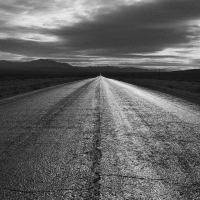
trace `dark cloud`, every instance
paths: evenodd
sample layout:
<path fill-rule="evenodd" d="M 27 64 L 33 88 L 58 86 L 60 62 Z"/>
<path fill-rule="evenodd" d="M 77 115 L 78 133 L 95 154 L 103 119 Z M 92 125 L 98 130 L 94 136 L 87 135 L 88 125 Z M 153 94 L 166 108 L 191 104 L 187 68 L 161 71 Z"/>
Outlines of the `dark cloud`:
<path fill-rule="evenodd" d="M 173 58 L 184 58 L 180 56 L 175 55 L 177 56 L 173 55 L 147 55 L 149 54 L 145 55 L 146 54 L 142 55 L 143 54 L 139 55 L 136 54 L 134 55 L 135 54 L 131 55 L 126 54 L 128 55 L 122 55 L 118 54 L 117 57 L 133 58 L 138 59 L 143 59 L 147 58 L 158 59 Z"/>
<path fill-rule="evenodd" d="M 153 52 L 161 50 L 167 47 L 172 47 L 181 44 L 187 43 L 191 41 L 190 35 L 188 21 L 196 19 L 200 17 L 200 0 L 160 0 L 158 1 L 144 3 L 140 3 L 136 5 L 128 6 L 122 6 L 117 9 L 114 12 L 102 15 L 101 14 L 97 15 L 95 19 L 91 21 L 87 21 L 79 23 L 71 27 L 63 27 L 58 30 L 56 30 L 51 34 L 55 34 L 65 40 L 67 45 L 74 49 L 89 50 L 95 49 L 98 53 L 112 54 L 121 52 L 125 53 L 132 52 L 144 53 L 145 52 Z"/>
<path fill-rule="evenodd" d="M 13 14 L 20 13 L 24 11 L 28 11 L 28 12 L 32 11 L 36 11 L 35 12 L 50 8 L 48 7 L 52 6 L 52 2 L 48 0 L 42 0 L 44 1 L 36 0 L 16 0 L 11 3 L 7 4 L 9 3 L 5 1 L 0 2 L 0 10 L 4 11 L 5 13 L 9 13 Z"/>
<path fill-rule="evenodd" d="M 193 20 L 200 19 L 200 0 L 154 0 L 152 1 L 146 1 L 127 6 L 121 5 L 109 12 L 98 13 L 89 20 L 82 19 L 82 21 L 73 25 L 62 26 L 56 29 L 52 29 L 36 27 L 24 27 L 16 26 L 13 30 L 11 26 L 7 26 L 4 20 L 0 20 L 1 32 L 14 33 L 14 31 L 23 34 L 35 33 L 45 36 L 55 36 L 59 38 L 59 42 L 41 42 L 18 39 L 0 39 L 0 51 L 35 57 L 55 57 L 61 59 L 70 55 L 66 60 L 73 61 L 76 59 L 76 55 L 93 55 L 106 58 L 123 58 L 142 59 L 151 58 L 149 59 L 175 58 L 180 59 L 180 57 L 171 55 L 167 56 L 152 56 L 145 53 L 155 53 L 164 49 L 168 48 L 189 46 L 193 47 L 194 42 L 198 36 L 199 27 L 189 22 Z M 40 4 L 40 0 L 34 1 L 20 0 L 11 6 L 5 5 L 1 8 L 13 14 L 16 8 L 20 9 L 25 7 L 34 12 L 40 11 L 45 8 L 52 9 L 47 0 Z M 163 64 L 151 61 L 149 65 Z M 85 62 L 87 58 L 82 59 L 77 59 L 77 61 Z M 169 63 L 166 66 L 173 64 Z M 131 53 L 136 55 L 129 55 Z"/>
<path fill-rule="evenodd" d="M 0 3 L 0 10 L 5 12 L 8 13 L 19 13 L 19 10 L 16 6 L 5 4 L 1 2 Z"/>
<path fill-rule="evenodd" d="M 47 42 L 39 42 L 26 40 L 14 39 L 0 39 L 0 51 L 5 52 L 7 52 L 15 54 L 19 54 L 29 56 L 44 56 L 61 53 L 64 51 L 60 50 L 59 51 L 59 47 L 57 43 Z"/>

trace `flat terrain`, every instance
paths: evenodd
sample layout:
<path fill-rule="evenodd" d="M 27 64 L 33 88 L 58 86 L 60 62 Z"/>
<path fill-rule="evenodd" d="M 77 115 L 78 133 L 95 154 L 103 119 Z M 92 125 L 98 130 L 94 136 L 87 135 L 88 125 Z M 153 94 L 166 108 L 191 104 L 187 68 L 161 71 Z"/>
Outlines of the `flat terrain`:
<path fill-rule="evenodd" d="M 174 96 L 182 98 L 186 100 L 200 105 L 200 79 L 194 79 L 194 78 L 184 80 L 176 78 L 168 79 L 150 79 L 152 78 L 146 79 L 142 78 L 138 79 L 139 78 L 125 77 L 115 77 L 115 79 L 119 80 L 132 84 L 159 91 L 166 93 L 171 94 Z"/>
<path fill-rule="evenodd" d="M 200 193 L 200 106 L 175 97 L 118 81 L 102 77 L 92 78 L 50 89 L 11 99 L 0 101 L 0 195 L 0 199 L 92 199 L 134 199 L 177 200 L 200 199 Z"/>
<path fill-rule="evenodd" d="M 0 99 L 2 99 L 13 96 L 36 90 L 64 83 L 76 81 L 81 79 L 82 78 L 74 77 L 54 77 L 46 76 L 48 77 L 36 76 L 24 76 L 20 75 L 16 76 L 8 75 L 3 75 L 1 76 L 0 77 Z"/>

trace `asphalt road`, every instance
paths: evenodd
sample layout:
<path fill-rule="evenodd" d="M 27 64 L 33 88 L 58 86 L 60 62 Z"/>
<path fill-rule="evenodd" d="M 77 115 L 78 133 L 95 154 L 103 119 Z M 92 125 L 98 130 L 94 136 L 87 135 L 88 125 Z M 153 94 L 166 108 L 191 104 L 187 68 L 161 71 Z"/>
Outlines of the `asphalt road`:
<path fill-rule="evenodd" d="M 176 200 L 200 199 L 200 107 L 168 95 L 102 77 L 98 77 L 35 92 L 16 98 L 0 101 L 0 199 L 12 200 L 37 199 L 57 200 L 64 199 L 107 199 L 154 200 Z"/>

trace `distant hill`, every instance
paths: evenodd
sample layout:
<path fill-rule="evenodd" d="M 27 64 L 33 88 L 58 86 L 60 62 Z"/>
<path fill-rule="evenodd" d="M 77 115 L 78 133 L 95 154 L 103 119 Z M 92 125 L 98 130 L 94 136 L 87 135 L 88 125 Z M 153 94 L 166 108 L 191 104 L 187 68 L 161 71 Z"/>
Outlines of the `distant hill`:
<path fill-rule="evenodd" d="M 54 61 L 50 60 L 45 60 L 41 59 L 39 60 L 27 62 L 18 62 L 4 61 L 0 61 L 0 73 L 3 74 L 31 74 L 35 75 L 44 74 L 59 74 L 63 72 L 67 73 L 65 72 L 69 71 L 67 70 L 73 67 L 68 64 L 66 64 L 58 63 Z"/>
<path fill-rule="evenodd" d="M 66 63 L 62 63 L 51 60 L 39 59 L 40 60 L 36 60 L 28 62 L 18 62 L 4 61 L 0 61 L 0 74 L 12 74 L 27 75 L 25 74 L 32 75 L 78 75 L 76 76 L 85 75 L 92 75 L 96 76 L 100 74 L 100 73 L 105 74 L 118 74 L 123 73 L 146 72 L 150 72 L 150 70 L 143 69 L 130 67 L 126 68 L 113 67 L 111 66 L 96 67 L 89 66 L 91 67 L 80 67 L 72 66 Z"/>
<path fill-rule="evenodd" d="M 66 76 L 89 77 L 93 77 L 97 76 L 101 73 L 103 76 L 110 77 L 120 77 L 125 76 L 123 77 L 142 78 L 147 78 L 178 79 L 184 79 L 190 80 L 194 79 L 196 80 L 200 79 L 200 69 L 188 70 L 182 71 L 164 72 L 160 72 L 152 70 L 138 68 L 132 67 L 122 67 L 124 68 L 109 66 L 96 66 L 82 67 L 72 66 L 66 63 L 62 63 L 51 60 L 40 59 L 28 62 L 16 62 L 6 61 L 0 60 L 0 75 L 24 75 L 33 76 L 37 75 L 42 76 Z"/>

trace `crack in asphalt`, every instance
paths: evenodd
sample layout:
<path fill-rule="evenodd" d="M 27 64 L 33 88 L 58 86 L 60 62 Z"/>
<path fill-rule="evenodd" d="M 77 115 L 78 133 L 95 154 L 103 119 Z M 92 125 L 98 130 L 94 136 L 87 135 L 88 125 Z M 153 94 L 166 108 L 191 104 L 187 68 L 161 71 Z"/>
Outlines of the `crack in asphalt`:
<path fill-rule="evenodd" d="M 92 149 L 90 153 L 90 156 L 92 160 L 92 165 L 91 169 L 92 173 L 91 177 L 92 177 L 89 184 L 90 195 L 90 199 L 96 199 L 96 200 L 100 199 L 100 189 L 101 185 L 100 184 L 101 176 L 100 161 L 101 163 L 102 153 L 100 148 L 101 142 L 101 104 L 100 106 L 101 100 L 101 91 L 100 80 L 99 82 L 99 86 L 97 92 L 97 98 L 98 104 L 97 108 L 98 112 L 98 118 L 97 123 L 98 121 L 98 127 L 96 133 L 94 134 L 93 141 L 93 145 Z"/>
<path fill-rule="evenodd" d="M 197 167 L 198 157 L 193 150 L 192 154 L 191 152 L 187 153 L 189 146 L 195 144 L 194 149 L 198 145 L 199 139 L 199 135 L 197 130 L 194 129 L 199 126 L 184 121 L 180 119 L 172 112 L 162 111 L 163 108 L 157 108 L 158 110 L 156 114 L 151 111 L 153 106 L 150 106 L 148 102 L 145 101 L 141 103 L 138 101 L 134 102 L 132 101 L 133 97 L 131 95 L 132 93 L 122 88 L 121 91 L 113 83 L 113 90 L 116 96 L 118 95 L 121 104 L 126 103 L 123 111 L 127 112 L 127 118 L 130 117 L 133 112 L 140 120 L 143 125 L 148 128 L 149 135 L 146 137 L 141 134 L 142 132 L 136 134 L 130 130 L 127 134 L 135 137 L 142 138 L 146 146 L 149 145 L 152 150 L 149 155 L 149 159 L 144 159 L 152 163 L 155 167 L 159 167 L 164 170 L 164 169 L 169 170 L 163 161 L 165 159 L 171 158 L 170 162 L 175 157 L 177 164 L 175 167 L 170 170 L 174 172 L 179 166 L 179 170 L 186 176 L 178 179 L 175 173 L 173 178 L 169 172 L 160 174 L 161 178 L 156 179 L 154 178 L 142 177 L 116 174 L 108 174 L 104 176 L 116 177 L 120 177 L 130 179 L 140 180 L 143 182 L 142 180 L 150 182 L 156 182 L 155 184 L 169 185 L 169 187 L 175 187 L 176 191 L 180 192 L 179 194 L 183 199 L 183 195 L 187 199 L 196 199 L 195 197 L 199 196 L 199 181 L 195 182 L 196 177 L 194 178 L 196 172 L 195 171 L 192 165 L 196 165 Z M 152 139 L 156 141 L 156 145 L 161 142 L 165 142 L 173 145 L 173 141 L 174 142 L 179 145 L 182 151 L 180 152 L 174 150 L 172 145 L 170 151 L 162 150 L 153 149 L 154 145 L 150 146 L 147 141 Z M 185 133 L 185 137 L 193 133 L 196 137 L 195 139 L 192 137 L 181 138 Z M 160 110 L 161 115 L 163 113 L 163 118 L 159 118 L 158 114 Z M 129 116 L 130 110 L 133 110 L 131 114 Z M 143 104 L 144 108 L 140 109 L 143 107 L 139 104 Z M 162 137 L 158 137 L 158 133 Z M 177 126 L 172 126 L 175 124 Z M 179 136 L 180 138 L 175 138 Z M 179 134 L 178 136 L 177 131 Z"/>
<path fill-rule="evenodd" d="M 66 107 L 71 105 L 72 103 L 73 105 L 74 100 L 78 98 L 88 87 L 91 83 L 93 81 L 89 81 L 89 82 L 80 87 L 70 94 L 56 103 L 54 106 L 52 106 L 42 118 L 38 120 L 38 125 L 42 125 L 44 127 L 49 127 L 49 126 L 52 121 L 60 112 L 61 111 Z"/>
<path fill-rule="evenodd" d="M 90 200 L 91 199 L 100 199 L 100 184 L 99 182 L 101 178 L 101 176 L 104 177 L 115 177 L 128 178 L 140 180 L 153 181 L 162 181 L 169 182 L 174 185 L 184 185 L 183 183 L 170 181 L 167 179 L 156 179 L 147 177 L 133 176 L 117 174 L 100 174 L 99 172 L 95 172 L 95 176 L 91 185 L 91 187 L 87 188 L 86 192 L 88 190 L 92 191 L 91 192 Z M 39 193 L 50 193 L 63 192 L 70 191 L 68 192 L 74 191 L 74 189 L 70 189 L 64 188 L 49 190 L 26 190 L 7 188 L 0 188 L 0 190 L 6 190 L 11 192 L 24 193 L 30 194 Z M 189 185 L 185 183 L 185 187 L 191 186 L 194 185 L 199 185 L 200 183 L 200 182 L 196 182 Z M 96 164 L 95 165 L 96 167 Z"/>
<path fill-rule="evenodd" d="M 101 93 L 100 80 L 99 82 L 99 86 L 98 86 L 96 91 L 97 107 L 96 106 L 97 114 L 97 122 L 96 120 L 97 129 L 94 134 L 93 136 L 92 143 L 92 148 L 90 152 L 88 152 L 89 156 L 92 161 L 91 170 L 91 177 L 90 175 L 89 180 L 88 187 L 84 191 L 89 193 L 89 199 L 93 199 L 97 200 L 100 199 L 100 186 L 101 174 L 100 165 L 102 154 L 100 147 L 101 143 Z M 59 102 L 50 110 L 43 116 L 43 120 L 41 124 L 41 125 L 45 126 L 49 124 L 57 114 L 60 110 L 60 106 L 64 104 L 69 106 L 69 103 L 73 103 L 74 99 L 76 99 L 83 91 L 89 84 L 88 83 L 71 94 L 66 98 L 63 99 Z M 11 188 L 0 188 L 0 190 L 10 191 L 11 192 L 28 194 L 43 193 L 48 193 L 65 192 L 70 191 L 68 192 L 74 191 L 74 189 L 64 188 L 49 190 L 26 190 Z M 46 143 L 39 143 L 37 142 L 33 144 L 48 144 Z M 81 179 L 81 177 L 78 178 Z"/>
<path fill-rule="evenodd" d="M 0 188 L 0 190 L 6 190 L 14 192 L 25 193 L 47 193 L 51 192 L 68 191 L 75 191 L 72 189 L 63 188 L 58 189 L 48 190 L 26 190 L 7 188 Z M 118 174 L 102 174 L 102 172 L 99 178 L 102 176 L 103 178 L 103 176 L 108 177 L 117 177 L 128 178 L 141 180 L 160 181 L 168 181 L 168 179 L 162 179 L 158 178 L 158 179 L 147 177 L 137 176 L 133 176 Z M 177 182 L 173 182 L 173 184 L 178 184 L 182 185 L 182 183 Z M 200 182 L 196 182 L 190 185 L 199 184 Z M 90 188 L 86 188 L 88 189 L 92 189 L 94 188 L 93 184 Z M 96 177 L 95 181 L 96 179 L 101 180 L 97 178 L 99 177 Z M 86 178 L 81 178 L 84 179 Z M 80 177 L 79 179 L 81 179 Z M 172 182 L 171 180 L 170 182 Z M 100 184 L 99 185 L 100 187 Z"/>
<path fill-rule="evenodd" d="M 190 125 L 177 118 L 169 112 L 165 111 L 138 97 L 114 84 L 101 81 L 99 77 L 93 82 L 89 82 L 74 90 L 67 96 L 64 90 L 61 97 L 51 106 L 46 107 L 45 111 L 28 127 L 29 120 L 23 125 L 15 128 L 20 131 L 18 136 L 2 143 L 7 148 L 4 152 L 4 146 L 0 148 L 3 153 L 1 162 L 2 170 L 0 170 L 2 178 L 0 189 L 0 195 L 7 199 L 50 199 L 81 199 L 85 200 L 114 199 L 194 199 L 199 196 L 199 188 L 200 184 L 198 175 L 199 165 L 199 149 L 197 133 L 198 125 Z M 12 133 L 13 126 L 6 128 L 9 124 L 5 124 L 5 131 Z M 52 99 L 58 96 L 52 93 Z"/>
<path fill-rule="evenodd" d="M 56 192 L 54 193 L 59 192 L 65 191 L 63 192 L 68 191 L 75 191 L 72 189 L 62 189 L 48 190 L 22 190 L 18 189 L 4 188 L 0 188 L 0 190 L 6 190 L 12 192 L 22 193 L 27 194 L 44 193 L 51 193 L 54 192 L 52 193 Z"/>
<path fill-rule="evenodd" d="M 8 143 L 5 149 L 1 154 L 12 156 L 10 155 L 13 154 L 15 148 L 15 153 L 16 155 L 16 152 L 19 153 L 16 149 L 21 150 L 22 150 L 28 146 L 32 143 L 36 144 L 36 141 L 39 136 L 41 133 L 40 128 L 48 128 L 52 127 L 50 125 L 52 121 L 61 111 L 64 108 L 71 105 L 78 96 L 80 96 L 88 87 L 92 81 L 89 81 L 89 82 L 85 84 L 64 98 L 57 102 L 54 106 L 49 109 L 43 117 L 39 119 L 34 128 L 36 129 L 35 131 L 25 137 L 24 138 L 24 134 L 20 134 L 19 136 L 14 138 L 15 139 L 9 142 Z M 12 149 L 12 154 L 11 152 Z"/>
<path fill-rule="evenodd" d="M 87 188 L 82 188 L 80 193 L 88 194 L 86 199 L 100 199 L 100 162 L 102 155 L 100 148 L 101 138 L 100 130 L 101 124 L 101 114 L 100 101 L 101 97 L 100 86 L 100 81 L 99 85 L 96 89 L 96 108 L 96 130 L 93 135 L 92 142 L 92 148 L 89 154 L 89 158 L 91 162 L 91 173 L 88 178 Z M 36 123 L 38 129 L 42 128 L 51 127 L 56 128 L 51 125 L 51 123 L 63 109 L 64 107 L 69 106 L 87 89 L 91 82 L 90 82 L 79 88 L 63 99 L 61 100 L 47 111 L 45 115 Z M 28 194 L 47 193 L 65 192 L 69 191 L 69 193 L 76 191 L 78 189 L 72 188 L 61 188 L 49 190 L 45 190 L 45 188 L 41 190 L 23 190 L 23 188 L 19 189 L 15 188 L 3 187 L 0 190 L 8 191 L 16 193 Z M 20 143 L 16 141 L 12 146 L 18 149 L 22 150 L 31 143 L 38 144 L 49 144 L 45 142 L 36 142 L 37 137 L 42 132 L 34 130 L 34 133 L 30 134 L 27 138 Z M 8 155 L 9 147 L 6 152 L 2 152 Z M 80 176 L 79 179 L 82 179 Z M 53 143 L 58 144 L 56 142 Z M 93 110 L 95 109 L 90 109 Z"/>

